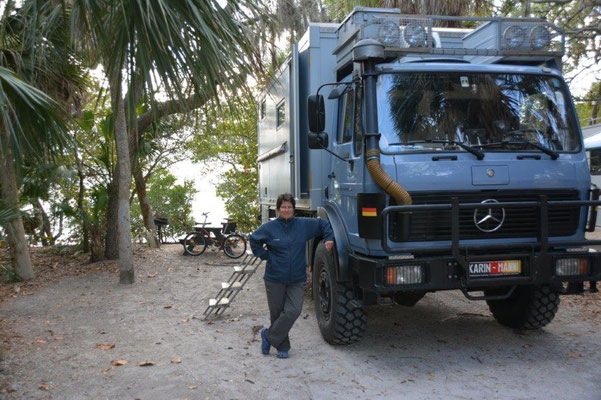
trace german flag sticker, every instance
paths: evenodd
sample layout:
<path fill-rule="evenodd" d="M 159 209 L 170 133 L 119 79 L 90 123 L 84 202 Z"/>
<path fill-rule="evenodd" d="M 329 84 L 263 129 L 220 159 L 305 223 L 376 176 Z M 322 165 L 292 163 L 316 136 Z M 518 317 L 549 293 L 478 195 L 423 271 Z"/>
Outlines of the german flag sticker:
<path fill-rule="evenodd" d="M 362 216 L 365 217 L 377 217 L 377 208 L 369 208 L 363 207 L 362 210 Z"/>

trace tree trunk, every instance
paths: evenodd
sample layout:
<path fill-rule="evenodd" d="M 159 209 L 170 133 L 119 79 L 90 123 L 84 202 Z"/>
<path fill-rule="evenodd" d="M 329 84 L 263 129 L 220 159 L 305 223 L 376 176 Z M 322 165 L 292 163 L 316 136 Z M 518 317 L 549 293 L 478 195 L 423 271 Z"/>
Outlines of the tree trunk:
<path fill-rule="evenodd" d="M 114 181 L 118 182 L 116 186 L 117 196 L 117 238 L 119 259 L 120 279 L 120 284 L 132 284 L 135 280 L 133 260 L 133 250 L 131 236 L 131 226 L 129 202 L 129 194 L 132 178 L 130 161 L 129 144 L 124 103 L 124 101 L 121 96 L 119 75 L 110 80 L 111 99 L 113 112 L 115 118 L 114 127 L 116 148 L 117 152 L 117 164 L 118 178 Z"/>
<path fill-rule="evenodd" d="M 601 101 L 601 83 L 599 83 L 598 86 L 597 90 L 597 94 L 595 97 L 595 102 L 591 113 L 591 117 L 589 125 L 593 125 L 597 123 L 596 120 L 598 115 L 599 109 L 599 104 Z"/>
<path fill-rule="evenodd" d="M 142 171 L 138 163 L 134 168 L 134 176 L 136 191 L 139 201 L 144 222 L 145 227 L 148 233 L 147 238 L 150 248 L 159 248 L 160 243 L 156 235 L 157 230 L 154 222 L 154 218 L 151 206 L 148 199 L 146 188 L 146 183 L 143 176 Z"/>
<path fill-rule="evenodd" d="M 78 163 L 78 173 L 79 183 L 78 198 L 77 202 L 80 213 L 84 213 L 84 205 L 85 187 L 84 182 L 85 178 Z M 82 227 L 82 249 L 84 253 L 90 252 L 90 238 L 89 240 L 90 232 L 90 225 L 85 217 L 81 219 L 83 220 Z"/>
<path fill-rule="evenodd" d="M 44 240 L 45 239 L 52 247 L 55 243 L 55 239 L 52 230 L 49 218 L 42 205 L 39 199 L 36 199 L 34 206 L 37 210 L 40 215 L 42 224 L 41 228 Z"/>
<path fill-rule="evenodd" d="M 5 226 L 9 244 L 12 264 L 15 272 L 22 280 L 29 280 L 33 278 L 34 274 L 29 251 L 28 243 L 25 234 L 22 217 L 20 215 Z M 7 207 L 18 208 L 18 191 L 12 146 L 11 147 L 12 140 L 8 131 L 0 124 L 0 130 L 2 149 L 2 158 L 0 172 L 0 180 L 2 196 Z"/>
<path fill-rule="evenodd" d="M 34 242 L 37 242 L 38 238 L 44 247 L 49 245 L 48 237 L 44 230 L 44 225 L 41 213 L 37 201 L 32 201 L 33 213 L 35 219 L 37 223 L 37 227 L 32 229 L 34 236 Z M 39 231 L 39 237 L 36 231 L 37 228 Z"/>
<path fill-rule="evenodd" d="M 118 247 L 117 232 L 118 218 L 117 220 L 118 210 L 118 192 L 117 188 L 119 184 L 119 166 L 116 164 L 112 182 L 108 186 L 107 222 L 105 242 L 105 258 L 109 260 L 114 260 L 119 258 Z"/>

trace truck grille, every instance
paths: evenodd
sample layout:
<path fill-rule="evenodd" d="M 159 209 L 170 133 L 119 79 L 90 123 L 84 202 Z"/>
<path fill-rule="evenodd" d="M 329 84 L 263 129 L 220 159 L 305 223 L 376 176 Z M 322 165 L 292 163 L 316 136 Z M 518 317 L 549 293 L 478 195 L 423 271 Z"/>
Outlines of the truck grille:
<path fill-rule="evenodd" d="M 451 240 L 451 210 L 436 211 L 415 211 L 410 214 L 391 213 L 389 217 L 389 239 L 394 242 L 418 241 L 440 241 Z M 505 208 L 505 219 L 501 227 L 493 232 L 484 232 L 477 228 L 474 222 L 474 210 L 459 210 L 460 239 L 486 239 L 536 237 L 539 229 L 538 207 Z M 540 195 L 546 195 L 549 201 L 570 200 L 578 200 L 578 193 L 574 191 L 533 191 L 529 192 L 509 191 L 502 192 L 470 192 L 448 193 L 411 193 L 414 205 L 423 204 L 451 204 L 451 197 L 457 197 L 460 203 L 479 203 L 488 199 L 493 199 L 500 202 L 538 201 Z M 548 223 L 549 237 L 574 235 L 579 224 L 580 207 L 567 207 L 559 208 L 553 207 L 548 210 Z"/>

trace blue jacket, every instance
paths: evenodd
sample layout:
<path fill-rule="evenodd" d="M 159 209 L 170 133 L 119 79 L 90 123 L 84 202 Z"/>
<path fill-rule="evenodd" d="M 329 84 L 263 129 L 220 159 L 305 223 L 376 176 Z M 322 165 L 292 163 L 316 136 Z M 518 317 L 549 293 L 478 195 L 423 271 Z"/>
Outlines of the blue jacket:
<path fill-rule="evenodd" d="M 264 278 L 265 280 L 283 283 L 296 283 L 306 281 L 306 268 L 305 245 L 308 240 L 318 237 L 322 237 L 327 241 L 333 241 L 334 237 L 331 226 L 326 220 L 318 218 L 311 218 L 293 217 L 289 219 L 278 218 L 265 223 L 250 235 L 250 243 L 253 253 L 262 259 L 267 260 Z M 267 250 L 262 246 L 267 244 Z"/>

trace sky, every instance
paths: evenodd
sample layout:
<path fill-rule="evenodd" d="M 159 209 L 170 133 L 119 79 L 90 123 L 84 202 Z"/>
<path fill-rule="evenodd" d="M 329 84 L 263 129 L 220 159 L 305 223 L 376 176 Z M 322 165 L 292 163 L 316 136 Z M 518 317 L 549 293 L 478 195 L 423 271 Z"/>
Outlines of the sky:
<path fill-rule="evenodd" d="M 170 170 L 177 178 L 177 183 L 182 185 L 185 179 L 192 181 L 197 191 L 192 204 L 193 217 L 196 222 L 204 222 L 203 212 L 210 212 L 207 221 L 211 226 L 221 226 L 221 223 L 227 216 L 224 205 L 224 200 L 216 196 L 216 185 L 218 182 L 218 176 L 226 170 L 226 167 L 215 168 L 215 171 L 208 174 L 203 174 L 198 172 L 206 169 L 204 165 L 191 162 L 192 161 L 182 161 L 171 166 Z"/>

